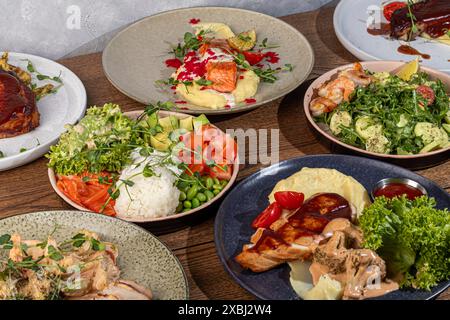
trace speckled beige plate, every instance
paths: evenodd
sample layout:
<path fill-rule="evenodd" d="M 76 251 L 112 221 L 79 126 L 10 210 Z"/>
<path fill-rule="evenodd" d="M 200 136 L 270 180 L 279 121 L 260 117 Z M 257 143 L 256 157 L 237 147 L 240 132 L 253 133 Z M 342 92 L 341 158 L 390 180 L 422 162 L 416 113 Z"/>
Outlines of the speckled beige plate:
<path fill-rule="evenodd" d="M 194 213 L 202 210 L 209 206 L 223 196 L 228 190 L 232 186 L 236 179 L 239 171 L 239 157 L 237 156 L 234 163 L 232 176 L 230 180 L 220 193 L 208 202 L 206 202 L 200 206 L 191 210 L 184 212 L 163 217 L 153 218 L 125 218 L 123 219 L 131 222 L 142 223 L 165 221 L 168 221 L 180 218 Z M 62 192 L 57 186 L 57 181 L 55 173 L 53 169 L 49 168 L 48 170 L 48 174 L 50 182 L 55 192 L 66 202 L 75 208 L 82 211 L 88 211 L 90 210 L 78 204 L 73 201 Z M 171 115 L 175 116 L 180 119 L 182 119 L 189 116 L 187 114 L 165 111 L 159 111 L 159 116 L 163 118 Z M 129 112 L 124 112 L 124 114 L 133 119 L 136 119 L 144 111 L 133 111 Z"/>
<path fill-rule="evenodd" d="M 121 278 L 135 281 L 140 284 L 151 289 L 156 300 L 188 299 L 189 291 L 186 277 L 180 263 L 168 247 L 149 232 L 133 224 L 117 219 L 102 215 L 76 211 L 45 211 L 18 215 L 0 220 L 0 235 L 7 233 L 10 234 L 16 232 L 21 234 L 24 239 L 44 239 L 53 231 L 53 235 L 58 242 L 73 236 L 81 229 L 86 229 L 98 233 L 102 240 L 115 243 L 118 247 L 119 254 L 118 263 L 121 270 Z"/>
<path fill-rule="evenodd" d="M 186 32 L 192 32 L 192 27 L 189 23 L 190 19 L 195 18 L 199 19 L 203 22 L 221 22 L 229 25 L 235 33 L 255 29 L 260 43 L 266 37 L 270 42 L 281 46 L 271 50 L 278 53 L 280 57 L 279 65 L 290 63 L 295 67 L 293 71 L 279 74 L 279 80 L 273 84 L 261 83 L 255 96 L 256 104 L 244 104 L 231 109 L 222 109 L 216 110 L 204 108 L 188 104 L 178 105 L 188 110 L 182 111 L 193 114 L 203 113 L 208 114 L 221 114 L 239 112 L 252 109 L 285 95 L 300 85 L 309 75 L 314 64 L 314 53 L 308 41 L 298 30 L 278 19 L 259 13 L 241 9 L 218 7 L 197 7 L 170 11 L 142 19 L 119 33 L 108 45 L 103 53 L 103 65 L 106 76 L 117 89 L 133 99 L 143 103 L 171 100 L 182 100 L 168 88 L 163 90 L 160 86 L 155 85 L 155 81 L 169 78 L 173 70 L 165 66 L 165 60 L 173 57 L 170 53 L 171 46 L 180 42 Z"/>

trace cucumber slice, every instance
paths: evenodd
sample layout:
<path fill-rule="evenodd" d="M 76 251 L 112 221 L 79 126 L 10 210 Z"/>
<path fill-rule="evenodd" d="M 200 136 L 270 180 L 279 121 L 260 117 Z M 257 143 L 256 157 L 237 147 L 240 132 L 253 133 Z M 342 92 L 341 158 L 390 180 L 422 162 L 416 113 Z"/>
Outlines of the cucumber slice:
<path fill-rule="evenodd" d="M 438 148 L 440 143 L 439 141 L 434 141 L 428 144 L 420 150 L 419 154 L 427 153 L 433 150 Z"/>
<path fill-rule="evenodd" d="M 450 133 L 450 124 L 443 124 L 442 126 L 447 133 Z"/>
<path fill-rule="evenodd" d="M 408 123 L 409 122 L 408 118 L 405 114 L 401 114 L 399 120 L 399 122 L 395 125 L 400 128 L 401 128 L 405 127 Z"/>
<path fill-rule="evenodd" d="M 418 122 L 414 128 L 414 132 L 416 136 L 421 138 L 425 145 L 431 144 L 432 142 L 437 141 L 439 144 L 442 140 L 442 133 L 440 129 L 438 127 L 431 123 L 425 122 Z"/>
<path fill-rule="evenodd" d="M 377 124 L 375 120 L 367 116 L 363 116 L 363 117 L 358 118 L 355 124 L 355 129 L 359 136 L 364 139 L 366 140 L 377 135 L 382 135 L 383 128 L 381 124 Z"/>

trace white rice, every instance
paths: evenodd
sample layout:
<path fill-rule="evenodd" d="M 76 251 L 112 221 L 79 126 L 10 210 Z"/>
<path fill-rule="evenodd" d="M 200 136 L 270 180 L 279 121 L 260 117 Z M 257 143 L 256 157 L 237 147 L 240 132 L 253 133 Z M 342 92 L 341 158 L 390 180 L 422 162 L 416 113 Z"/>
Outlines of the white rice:
<path fill-rule="evenodd" d="M 166 155 L 166 153 L 155 151 L 147 158 L 143 157 L 139 154 L 139 148 L 132 153 L 133 163 L 122 171 L 118 184 L 120 184 L 120 194 L 115 203 L 115 209 L 118 217 L 123 218 L 139 219 L 163 217 L 174 214 L 178 205 L 180 192 L 175 185 L 177 179 L 174 173 L 181 174 L 180 170 L 175 166 L 152 166 L 155 175 L 146 178 L 141 174 L 146 164 L 158 163 L 160 159 Z M 128 180 L 132 181 L 133 185 L 129 186 L 120 182 L 120 180 Z"/>

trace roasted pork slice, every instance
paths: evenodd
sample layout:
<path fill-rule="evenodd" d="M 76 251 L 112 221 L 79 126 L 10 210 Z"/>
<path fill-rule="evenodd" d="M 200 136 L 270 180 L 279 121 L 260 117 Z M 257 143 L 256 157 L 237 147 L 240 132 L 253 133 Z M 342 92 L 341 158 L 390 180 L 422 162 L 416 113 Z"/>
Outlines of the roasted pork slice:
<path fill-rule="evenodd" d="M 404 7 L 395 11 L 392 15 L 390 23 L 391 27 L 391 35 L 392 37 L 404 40 L 411 40 L 424 32 L 433 38 L 438 38 L 446 34 L 450 28 L 450 0 L 426 0 L 411 5 L 410 8 Z M 412 20 L 418 29 L 412 32 Z"/>
<path fill-rule="evenodd" d="M 252 237 L 249 244 L 245 245 L 242 252 L 236 256 L 235 260 L 243 267 L 251 270 L 255 272 L 261 272 L 266 271 L 286 262 L 302 259 L 310 259 L 314 250 L 323 238 L 322 232 L 329 222 L 335 219 L 340 218 L 350 220 L 354 209 L 350 203 L 340 195 L 332 193 L 322 193 L 311 197 L 305 202 L 301 208 L 281 217 L 271 225 L 269 229 L 259 228 Z"/>
<path fill-rule="evenodd" d="M 21 80 L 16 76 L 14 72 L 7 72 L 0 69 L 0 139 L 17 136 L 31 131 L 39 126 L 39 122 L 40 116 L 37 108 L 35 95 L 31 89 Z"/>

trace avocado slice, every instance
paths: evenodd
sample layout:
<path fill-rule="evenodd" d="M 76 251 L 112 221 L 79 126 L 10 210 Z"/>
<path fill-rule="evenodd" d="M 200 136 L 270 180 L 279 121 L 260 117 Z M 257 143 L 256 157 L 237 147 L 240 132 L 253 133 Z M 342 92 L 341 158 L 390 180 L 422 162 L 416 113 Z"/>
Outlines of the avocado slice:
<path fill-rule="evenodd" d="M 174 116 L 170 115 L 170 116 L 162 118 L 159 118 L 159 124 L 163 127 L 164 131 L 169 132 L 170 132 L 178 128 L 179 128 L 178 118 L 177 118 Z"/>
<path fill-rule="evenodd" d="M 158 123 L 158 116 L 156 112 L 154 113 L 153 113 L 149 116 L 148 116 L 146 120 L 150 128 L 151 128 L 155 127 Z"/>
<path fill-rule="evenodd" d="M 159 151 L 166 151 L 170 148 L 171 142 L 169 138 L 169 133 L 167 132 L 163 132 L 150 137 L 150 143 L 152 147 Z"/>
<path fill-rule="evenodd" d="M 188 116 L 188 117 L 181 119 L 180 120 L 180 128 L 189 131 L 193 131 L 193 119 L 195 119 L 191 116 Z"/>
<path fill-rule="evenodd" d="M 210 124 L 210 122 L 206 116 L 207 115 L 202 114 L 201 115 L 195 118 L 194 118 L 193 122 L 194 130 L 196 130 L 200 127 L 207 124 Z"/>

